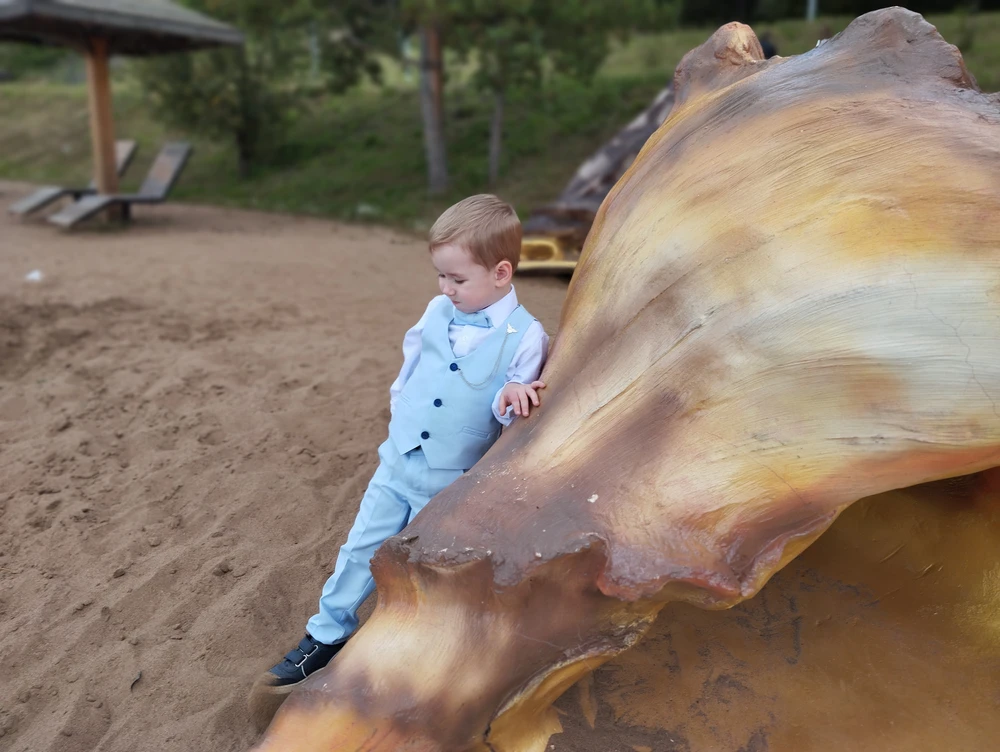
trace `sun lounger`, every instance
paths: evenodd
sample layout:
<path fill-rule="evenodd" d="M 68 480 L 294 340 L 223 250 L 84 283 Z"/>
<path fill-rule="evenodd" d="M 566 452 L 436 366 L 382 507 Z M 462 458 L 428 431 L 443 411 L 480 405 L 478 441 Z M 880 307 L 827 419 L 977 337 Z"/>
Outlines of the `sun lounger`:
<path fill-rule="evenodd" d="M 111 206 L 121 205 L 122 209 L 122 219 L 128 221 L 131 216 L 131 205 L 136 204 L 156 204 L 165 201 L 185 166 L 192 151 L 191 145 L 182 141 L 165 144 L 156 158 L 137 194 L 122 194 L 108 195 L 96 194 L 83 197 L 59 212 L 48 217 L 48 221 L 67 229 Z"/>
<path fill-rule="evenodd" d="M 82 196 L 96 193 L 95 185 L 93 180 L 87 188 L 70 188 L 58 186 L 43 186 L 28 196 L 14 203 L 8 207 L 8 212 L 15 215 L 26 216 L 44 207 L 65 196 L 71 196 L 75 200 L 79 200 Z M 117 172 L 120 177 L 125 173 L 137 150 L 137 143 L 133 140 L 120 140 L 115 143 Z"/>

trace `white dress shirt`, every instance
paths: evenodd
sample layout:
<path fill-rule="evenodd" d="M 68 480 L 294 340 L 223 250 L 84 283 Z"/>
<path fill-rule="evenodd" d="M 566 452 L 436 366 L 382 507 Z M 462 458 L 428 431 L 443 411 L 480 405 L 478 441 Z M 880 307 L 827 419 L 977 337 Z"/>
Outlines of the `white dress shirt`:
<path fill-rule="evenodd" d="M 535 319 L 524 334 L 506 372 L 506 383 L 530 384 L 538 378 L 547 354 L 549 338 L 540 323 Z M 490 318 L 490 328 L 455 324 L 449 324 L 449 337 L 455 357 L 463 357 L 478 347 L 519 305 L 513 285 L 511 291 L 500 300 L 481 311 Z M 399 375 L 390 388 L 390 410 L 394 409 L 397 398 L 419 361 L 422 341 L 422 332 L 428 315 L 442 305 L 452 305 L 445 294 L 432 298 L 420 320 L 404 335 L 403 346 L 404 361 Z M 495 395 L 492 405 L 494 415 L 499 422 L 507 427 L 514 420 L 513 406 L 508 406 L 504 414 L 500 414 L 499 405 L 502 387 Z"/>

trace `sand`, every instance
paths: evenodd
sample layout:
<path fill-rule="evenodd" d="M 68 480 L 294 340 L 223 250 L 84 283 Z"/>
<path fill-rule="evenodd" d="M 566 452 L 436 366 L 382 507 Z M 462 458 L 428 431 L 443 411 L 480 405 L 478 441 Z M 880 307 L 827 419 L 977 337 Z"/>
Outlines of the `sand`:
<path fill-rule="evenodd" d="M 420 239 L 381 229 L 233 210 L 172 205 L 137 211 L 137 222 L 126 230 L 91 229 L 67 235 L 41 221 L 17 222 L 0 213 L 0 727 L 0 748 L 12 752 L 112 750 L 242 750 L 255 739 L 245 708 L 250 683 L 299 640 L 371 474 L 388 424 L 388 388 L 401 366 L 401 339 L 436 292 L 436 279 Z M 554 333 L 566 281 L 543 278 L 516 281 L 520 300 Z M 0 182 L 0 204 L 6 205 L 29 187 Z M 40 283 L 24 279 L 34 269 L 43 272 Z"/>
<path fill-rule="evenodd" d="M 40 221 L 14 222 L 0 211 L 0 752 L 211 752 L 247 750 L 257 738 L 245 707 L 250 684 L 299 640 L 376 462 L 388 419 L 388 388 L 401 363 L 400 339 L 437 289 L 421 240 L 382 229 L 224 209 L 172 205 L 138 210 L 135 225 L 123 230 L 93 228 L 67 235 Z M 859 504 L 753 599 L 727 612 L 704 612 L 679 603 L 667 606 L 646 641 L 600 669 L 556 703 L 565 731 L 549 739 L 549 752 L 827 752 L 832 749 L 906 750 L 985 749 L 1000 735 L 1000 653 L 981 644 L 990 631 L 934 637 L 948 613 L 995 614 L 996 590 L 960 587 L 920 559 L 904 566 L 901 541 L 926 539 L 913 549 L 933 562 L 954 560 L 942 542 L 970 551 L 996 551 L 1000 526 L 891 493 L 879 509 L 895 510 L 876 534 L 868 505 Z M 524 278 L 516 282 L 521 300 L 554 334 L 567 283 L 557 278 Z M 30 187 L 0 182 L 0 206 Z"/>

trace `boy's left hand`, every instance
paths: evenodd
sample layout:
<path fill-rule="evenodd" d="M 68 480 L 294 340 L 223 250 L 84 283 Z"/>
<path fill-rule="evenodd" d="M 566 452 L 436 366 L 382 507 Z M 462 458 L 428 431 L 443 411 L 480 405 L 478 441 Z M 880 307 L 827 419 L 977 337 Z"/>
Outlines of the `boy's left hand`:
<path fill-rule="evenodd" d="M 537 390 L 546 387 L 544 382 L 537 380 L 528 385 L 512 382 L 506 385 L 502 390 L 499 403 L 499 411 L 501 415 L 505 414 L 507 407 L 512 405 L 515 415 L 527 417 L 529 415 L 530 405 L 540 406 Z"/>

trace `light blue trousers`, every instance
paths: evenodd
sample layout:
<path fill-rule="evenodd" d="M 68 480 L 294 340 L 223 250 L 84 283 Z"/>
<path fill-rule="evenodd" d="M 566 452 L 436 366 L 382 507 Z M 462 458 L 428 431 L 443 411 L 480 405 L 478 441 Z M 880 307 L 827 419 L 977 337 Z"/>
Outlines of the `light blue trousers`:
<path fill-rule="evenodd" d="M 307 630 L 316 640 L 329 644 L 343 641 L 357 629 L 357 609 L 375 587 L 370 571 L 370 561 L 376 550 L 386 539 L 398 533 L 420 512 L 430 499 L 463 474 L 461 470 L 430 469 L 420 448 L 400 456 L 391 440 L 387 439 L 378 450 L 380 464 L 372 478 L 362 499 L 359 510 L 346 542 L 340 549 L 334 571 L 325 584 L 319 602 L 319 612 L 308 620 Z"/>

